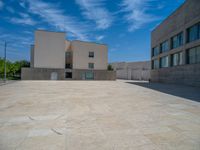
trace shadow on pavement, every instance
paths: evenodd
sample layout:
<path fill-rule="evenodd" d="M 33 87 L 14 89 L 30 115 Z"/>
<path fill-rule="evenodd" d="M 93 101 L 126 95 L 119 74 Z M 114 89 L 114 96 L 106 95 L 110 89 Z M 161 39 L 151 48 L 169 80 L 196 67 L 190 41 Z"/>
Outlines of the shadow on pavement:
<path fill-rule="evenodd" d="M 180 97 L 191 100 L 195 101 L 200 102 L 200 88 L 196 87 L 187 86 L 181 85 L 167 84 L 159 83 L 143 82 L 127 82 L 125 83 L 133 84 L 139 86 L 140 86 L 151 89 L 168 94 Z"/>

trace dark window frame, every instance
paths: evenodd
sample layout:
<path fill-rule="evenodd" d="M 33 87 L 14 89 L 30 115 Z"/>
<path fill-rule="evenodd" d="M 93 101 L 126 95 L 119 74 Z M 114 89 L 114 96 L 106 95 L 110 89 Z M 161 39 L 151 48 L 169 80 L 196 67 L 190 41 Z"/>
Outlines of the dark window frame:
<path fill-rule="evenodd" d="M 90 58 L 94 58 L 94 52 L 90 51 L 88 57 Z"/>

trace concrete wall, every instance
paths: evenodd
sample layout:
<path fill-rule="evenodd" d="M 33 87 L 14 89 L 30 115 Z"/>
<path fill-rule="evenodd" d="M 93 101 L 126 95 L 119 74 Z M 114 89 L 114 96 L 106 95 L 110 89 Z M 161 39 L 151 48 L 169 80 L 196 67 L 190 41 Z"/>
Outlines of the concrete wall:
<path fill-rule="evenodd" d="M 65 67 L 65 47 L 66 49 L 65 40 L 65 33 L 63 32 L 57 32 L 41 31 L 39 30 L 35 32 L 35 39 L 34 58 L 34 63 L 33 67 L 38 68 L 60 68 L 64 69 Z"/>
<path fill-rule="evenodd" d="M 82 80 L 82 74 L 86 72 L 91 71 L 94 73 L 94 80 L 116 80 L 116 73 L 115 71 L 99 70 L 94 70 L 78 69 L 73 69 L 72 71 L 72 75 L 74 80 Z"/>
<path fill-rule="evenodd" d="M 45 68 L 22 68 L 21 75 L 21 79 L 24 80 L 51 80 L 51 76 L 53 72 L 56 72 L 58 76 L 57 75 L 58 79 L 59 80 L 64 80 L 65 78 L 65 70 L 63 69 L 51 69 L 47 68 L 49 69 Z"/>
<path fill-rule="evenodd" d="M 187 29 L 195 24 L 200 22 L 200 0 L 186 0 L 184 4 L 181 6 L 173 13 L 167 18 L 157 27 L 152 31 L 151 38 L 151 55 L 152 53 L 152 49 L 157 46 L 158 46 L 163 42 L 167 40 L 171 41 L 171 38 L 181 32 L 183 32 L 183 45 L 177 48 L 171 49 L 168 51 L 161 53 L 157 56 L 153 56 L 151 59 L 152 61 L 156 59 L 160 60 L 160 58 L 165 56 L 169 56 L 169 66 L 171 67 L 166 68 L 162 68 L 151 70 L 151 81 L 173 83 L 192 85 L 198 85 L 200 86 L 198 83 L 200 75 L 200 73 L 197 69 L 199 65 L 200 64 L 187 64 L 186 59 L 186 53 L 188 49 L 198 46 L 200 46 L 200 39 L 189 43 L 187 43 Z M 174 67 L 171 66 L 171 62 L 172 54 L 176 53 L 179 52 L 183 52 L 182 58 L 183 60 L 183 65 L 178 66 Z"/>
<path fill-rule="evenodd" d="M 150 78 L 150 61 L 146 61 L 144 62 L 131 62 L 127 63 L 125 62 L 121 62 L 111 63 L 111 64 L 115 71 L 116 69 L 116 75 L 118 79 L 122 79 L 135 80 L 149 80 Z"/>
<path fill-rule="evenodd" d="M 34 67 L 34 45 L 30 45 L 32 46 L 29 48 L 31 48 L 30 51 L 30 67 Z"/>
<path fill-rule="evenodd" d="M 78 41 L 72 41 L 71 44 L 71 49 L 73 52 L 73 69 L 89 69 L 88 67 L 88 63 L 94 63 L 94 69 L 97 70 L 106 70 L 107 68 L 108 57 L 107 54 L 108 53 L 107 46 L 105 45 L 93 43 Z M 92 58 L 88 57 L 90 51 L 93 52 L 94 52 L 94 58 Z"/>

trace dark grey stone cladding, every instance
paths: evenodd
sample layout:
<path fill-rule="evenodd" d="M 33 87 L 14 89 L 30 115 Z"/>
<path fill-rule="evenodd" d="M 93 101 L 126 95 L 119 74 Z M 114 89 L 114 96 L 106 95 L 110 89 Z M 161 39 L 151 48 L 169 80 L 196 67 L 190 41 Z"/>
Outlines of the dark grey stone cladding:
<path fill-rule="evenodd" d="M 95 70 L 79 69 L 73 69 L 72 72 L 72 76 L 73 80 L 82 80 L 82 73 L 88 72 L 89 71 L 94 73 L 94 80 L 116 80 L 116 73 L 115 71 L 101 70 Z"/>
<path fill-rule="evenodd" d="M 187 29 L 195 24 L 200 22 L 200 0 L 186 0 L 184 4 L 181 6 L 157 27 L 152 31 L 151 36 L 151 55 L 152 53 L 152 49 L 157 46 L 160 46 L 161 43 L 167 40 L 171 41 L 171 38 L 181 32 L 183 32 L 183 45 L 177 48 L 171 49 L 168 51 L 161 53 L 157 56 L 151 56 L 151 61 L 155 60 L 156 59 L 160 60 L 161 57 L 165 56 L 169 56 L 169 66 L 171 66 L 171 62 L 172 54 L 179 52 L 183 52 L 183 65 L 173 67 L 154 69 L 151 70 L 151 81 L 158 82 L 172 83 L 179 84 L 183 84 L 195 86 L 200 86 L 199 80 L 200 76 L 200 69 L 199 64 L 187 64 L 187 62 L 186 57 L 187 59 L 186 53 L 188 49 L 198 46 L 200 46 L 200 39 L 189 43 L 187 43 Z"/>
<path fill-rule="evenodd" d="M 186 65 L 178 66 L 170 68 L 163 68 L 156 70 L 151 70 L 151 76 L 154 77 L 150 79 L 152 80 L 150 81 L 155 82 L 169 83 L 176 84 L 183 84 L 193 86 L 199 86 L 200 88 L 200 64 L 193 64 L 191 65 Z"/>
<path fill-rule="evenodd" d="M 64 80 L 65 78 L 65 70 L 63 69 L 58 69 L 42 68 L 22 68 L 21 75 L 21 79 L 24 80 L 51 80 L 51 73 L 56 72 L 58 75 L 58 80 Z"/>

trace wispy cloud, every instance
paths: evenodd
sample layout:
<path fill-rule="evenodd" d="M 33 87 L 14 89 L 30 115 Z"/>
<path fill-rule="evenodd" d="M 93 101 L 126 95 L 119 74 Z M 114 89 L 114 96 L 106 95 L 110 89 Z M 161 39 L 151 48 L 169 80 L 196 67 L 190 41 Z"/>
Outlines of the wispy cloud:
<path fill-rule="evenodd" d="M 16 24 L 31 25 L 35 25 L 37 22 L 32 19 L 28 14 L 23 13 L 19 13 L 20 17 L 20 18 L 15 17 L 10 19 L 10 22 L 14 23 L 12 24 Z"/>
<path fill-rule="evenodd" d="M 96 24 L 98 29 L 106 29 L 110 27 L 114 19 L 113 18 L 112 14 L 105 8 L 103 3 L 104 3 L 105 0 L 76 0 L 76 3 L 81 7 L 82 11 L 82 13 L 87 19 L 95 21 Z"/>
<path fill-rule="evenodd" d="M 100 41 L 106 37 L 103 35 L 98 35 L 100 36 L 96 36 L 96 40 L 99 41 Z"/>
<path fill-rule="evenodd" d="M 0 10 L 3 8 L 4 4 L 2 0 L 0 0 Z"/>
<path fill-rule="evenodd" d="M 29 8 L 29 12 L 35 14 L 39 16 L 46 22 L 51 25 L 55 27 L 59 30 L 66 31 L 71 33 L 76 37 L 82 40 L 87 40 L 86 27 L 85 25 L 80 23 L 76 18 L 69 16 L 65 15 L 63 10 L 57 7 L 55 4 L 44 2 L 40 0 L 28 0 Z"/>
<path fill-rule="evenodd" d="M 145 25 L 151 22 L 153 22 L 160 19 L 158 16 L 152 15 L 154 14 L 149 13 L 149 10 L 152 9 L 149 3 L 156 0 L 123 0 L 122 5 L 121 3 L 122 9 L 122 11 L 126 13 L 125 18 L 125 20 L 129 22 L 130 26 L 129 27 L 129 31 L 133 31 L 139 29 Z"/>

